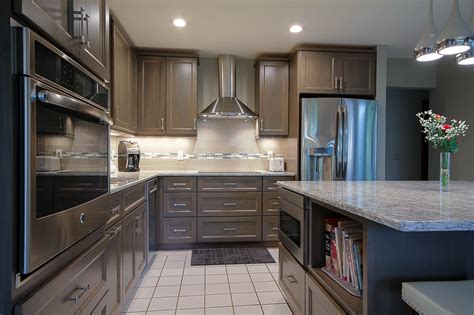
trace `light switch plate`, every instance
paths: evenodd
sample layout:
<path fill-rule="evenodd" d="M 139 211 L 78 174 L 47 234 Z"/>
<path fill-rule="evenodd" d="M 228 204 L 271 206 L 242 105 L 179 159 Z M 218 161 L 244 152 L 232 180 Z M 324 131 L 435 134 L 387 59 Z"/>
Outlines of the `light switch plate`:
<path fill-rule="evenodd" d="M 178 150 L 177 153 L 177 159 L 180 161 L 184 160 L 184 154 L 182 150 Z"/>

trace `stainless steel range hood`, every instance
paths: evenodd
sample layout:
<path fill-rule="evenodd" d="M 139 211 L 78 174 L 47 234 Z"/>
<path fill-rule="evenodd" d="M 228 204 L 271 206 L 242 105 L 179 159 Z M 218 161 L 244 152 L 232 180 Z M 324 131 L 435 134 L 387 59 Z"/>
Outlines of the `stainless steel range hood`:
<path fill-rule="evenodd" d="M 235 69 L 236 57 L 233 55 L 218 55 L 218 69 L 219 91 L 219 97 L 204 109 L 199 115 L 200 118 L 216 118 L 251 119 L 255 119 L 259 116 L 249 108 L 240 100 L 236 96 L 236 74 Z"/>

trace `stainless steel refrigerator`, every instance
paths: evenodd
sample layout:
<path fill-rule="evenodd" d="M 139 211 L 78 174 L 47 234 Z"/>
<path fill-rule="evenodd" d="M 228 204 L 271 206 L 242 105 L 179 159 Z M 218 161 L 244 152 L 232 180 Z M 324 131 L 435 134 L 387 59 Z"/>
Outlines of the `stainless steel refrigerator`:
<path fill-rule="evenodd" d="M 369 180 L 376 180 L 376 154 L 377 132 L 377 102 L 368 100 L 336 98 L 302 98 L 300 145 L 300 180 L 309 181 L 332 180 L 362 181 Z"/>

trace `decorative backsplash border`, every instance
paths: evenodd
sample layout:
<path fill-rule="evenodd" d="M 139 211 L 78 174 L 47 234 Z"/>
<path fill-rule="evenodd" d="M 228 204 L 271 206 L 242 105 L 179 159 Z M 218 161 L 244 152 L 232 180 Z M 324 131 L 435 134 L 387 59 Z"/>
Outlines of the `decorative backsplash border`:
<path fill-rule="evenodd" d="M 190 160 L 205 160 L 228 159 L 251 160 L 256 160 L 267 159 L 267 153 L 197 153 L 191 154 L 183 153 L 183 159 Z M 141 159 L 157 159 L 178 160 L 178 153 L 161 153 L 141 152 Z M 282 157 L 282 154 L 274 154 L 274 157 Z M 117 154 L 113 157 L 116 158 Z"/>

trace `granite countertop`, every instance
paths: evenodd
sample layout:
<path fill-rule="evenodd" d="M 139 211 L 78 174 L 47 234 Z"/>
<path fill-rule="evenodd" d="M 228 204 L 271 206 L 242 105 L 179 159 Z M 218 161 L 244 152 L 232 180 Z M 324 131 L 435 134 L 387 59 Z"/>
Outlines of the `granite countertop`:
<path fill-rule="evenodd" d="M 278 182 L 283 187 L 313 199 L 318 200 L 335 207 L 367 219 L 404 232 L 445 231 L 474 231 L 474 182 L 464 181 L 451 181 L 451 192 L 442 194 L 439 190 L 439 183 L 434 181 L 403 181 L 344 182 L 340 181 L 328 182 L 286 182 Z"/>
<path fill-rule="evenodd" d="M 141 182 L 146 181 L 152 178 L 160 176 L 294 176 L 295 174 L 291 172 L 271 172 L 263 170 L 249 171 L 209 171 L 187 170 L 156 170 L 152 171 L 128 172 L 119 172 L 118 175 L 111 175 L 110 193 L 115 193 L 130 187 Z"/>

